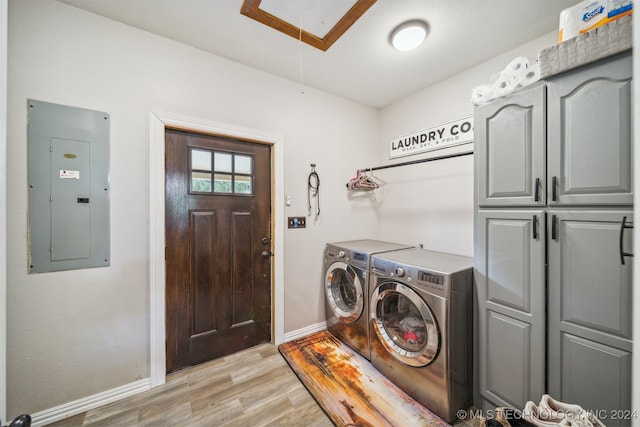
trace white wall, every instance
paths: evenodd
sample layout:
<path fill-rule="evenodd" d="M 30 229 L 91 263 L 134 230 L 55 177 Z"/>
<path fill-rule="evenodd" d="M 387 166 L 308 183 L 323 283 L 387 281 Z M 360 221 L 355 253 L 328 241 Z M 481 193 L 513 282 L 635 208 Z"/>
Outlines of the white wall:
<path fill-rule="evenodd" d="M 307 216 L 307 229 L 287 229 L 285 255 L 285 291 L 286 295 L 285 316 L 286 332 L 299 329 L 325 320 L 323 291 L 321 285 L 321 266 L 324 247 L 327 242 L 369 237 L 375 230 L 375 217 L 370 210 L 361 211 L 347 201 L 346 184 L 361 157 L 373 158 L 378 130 L 374 112 L 364 108 L 343 109 L 337 102 L 335 107 L 317 97 L 309 97 L 310 90 L 305 89 L 304 102 L 291 106 L 296 112 L 281 125 L 291 130 L 285 139 L 286 193 L 292 195 L 293 205 L 285 208 L 285 216 L 304 216 L 308 214 L 307 195 L 308 176 L 311 170 L 310 164 L 315 162 L 320 181 L 320 215 L 317 222 Z M 312 212 L 316 202 L 312 199 Z M 334 112 L 326 108 L 337 108 Z"/>
<path fill-rule="evenodd" d="M 382 190 L 376 190 L 376 201 L 371 203 L 378 217 L 380 238 L 403 243 L 423 244 L 426 249 L 449 252 L 469 256 L 473 256 L 473 155 L 383 170 L 374 173 L 387 183 Z M 556 43 L 557 32 L 542 37 L 417 93 L 386 108 L 381 111 L 381 129 L 379 137 L 378 163 L 386 164 L 412 160 L 474 149 L 472 143 L 419 156 L 412 156 L 396 159 L 392 162 L 388 161 L 389 142 L 398 137 L 473 114 L 473 106 L 470 100 L 471 88 L 489 82 L 490 76 L 499 72 L 512 60 L 519 56 L 525 56 L 531 61 L 535 61 L 540 50 Z"/>
<path fill-rule="evenodd" d="M 375 216 L 368 211 L 360 212 L 358 222 L 346 221 L 357 209 L 347 203 L 344 186 L 362 153 L 375 152 L 377 129 L 377 111 L 306 87 L 302 95 L 300 85 L 126 26 L 51 0 L 11 0 L 9 4 L 8 107 L 7 275 L 8 319 L 7 348 L 8 416 L 41 411 L 135 381 L 149 376 L 149 340 L 148 171 L 149 111 L 163 111 L 283 135 L 285 150 L 285 192 L 292 195 L 293 205 L 285 209 L 286 215 L 307 215 L 306 189 L 310 163 L 316 163 L 321 180 L 321 219 L 316 223 L 310 222 L 307 229 L 285 231 L 285 332 L 323 321 L 325 312 L 319 283 L 322 250 L 327 240 L 367 236 L 375 227 Z M 27 221 L 26 160 L 27 98 L 104 111 L 111 115 L 111 267 L 105 268 L 27 275 Z M 297 44 L 291 55 L 299 53 Z"/>
<path fill-rule="evenodd" d="M 0 421 L 6 420 L 6 306 L 6 175 L 6 133 L 7 117 L 6 113 L 7 103 L 7 19 L 8 4 L 6 0 L 0 0 Z"/>

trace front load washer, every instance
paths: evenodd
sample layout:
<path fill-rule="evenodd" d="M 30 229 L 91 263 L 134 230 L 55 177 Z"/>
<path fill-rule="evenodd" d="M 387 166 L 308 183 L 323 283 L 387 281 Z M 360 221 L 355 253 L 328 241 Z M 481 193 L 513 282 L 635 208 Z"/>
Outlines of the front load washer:
<path fill-rule="evenodd" d="M 456 411 L 469 407 L 472 399 L 472 258 L 415 248 L 408 250 L 375 255 L 371 259 L 370 326 L 371 363 L 379 371 L 417 401 L 449 423 L 456 421 Z"/>
<path fill-rule="evenodd" d="M 410 246 L 374 240 L 361 240 L 347 241 L 327 244 L 324 253 L 323 284 L 325 296 L 325 306 L 327 329 L 339 339 L 369 360 L 370 358 L 368 316 L 369 280 L 370 259 L 373 254 L 413 248 Z"/>

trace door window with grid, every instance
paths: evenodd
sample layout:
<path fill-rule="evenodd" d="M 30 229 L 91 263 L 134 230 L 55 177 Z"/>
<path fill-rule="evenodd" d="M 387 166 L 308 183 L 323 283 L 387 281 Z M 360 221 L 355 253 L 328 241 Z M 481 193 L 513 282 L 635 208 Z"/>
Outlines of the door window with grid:
<path fill-rule="evenodd" d="M 190 154 L 191 172 L 190 192 L 196 193 L 253 194 L 253 161 L 252 156 L 242 154 L 192 148 Z"/>

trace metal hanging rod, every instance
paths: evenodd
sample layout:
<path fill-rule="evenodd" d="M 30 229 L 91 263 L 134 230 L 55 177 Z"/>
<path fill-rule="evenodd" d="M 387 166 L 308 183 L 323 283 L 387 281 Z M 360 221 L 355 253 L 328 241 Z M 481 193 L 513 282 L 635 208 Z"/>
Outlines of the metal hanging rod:
<path fill-rule="evenodd" d="M 391 164 L 382 166 L 363 168 L 359 170 L 363 171 L 372 171 L 384 169 L 404 166 L 421 163 L 451 158 L 460 157 L 473 154 L 473 151 L 466 151 L 453 154 L 439 156 L 410 161 Z"/>

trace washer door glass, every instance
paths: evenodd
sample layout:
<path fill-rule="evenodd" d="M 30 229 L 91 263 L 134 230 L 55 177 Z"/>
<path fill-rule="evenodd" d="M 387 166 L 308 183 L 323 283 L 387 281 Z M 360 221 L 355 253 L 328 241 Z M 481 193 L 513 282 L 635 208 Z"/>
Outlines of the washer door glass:
<path fill-rule="evenodd" d="M 379 285 L 372 294 L 371 305 L 371 322 L 377 336 L 389 353 L 407 365 L 418 367 L 425 366 L 435 360 L 440 346 L 440 336 L 438 324 L 430 308 L 420 296 L 410 288 L 400 283 L 388 282 Z"/>
<path fill-rule="evenodd" d="M 326 300 L 333 313 L 344 323 L 353 323 L 360 317 L 363 311 L 364 303 L 364 297 L 362 281 L 353 267 L 343 262 L 335 262 L 329 266 L 326 272 L 325 281 Z"/>

